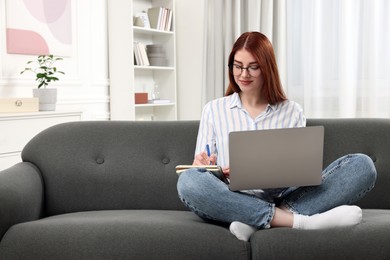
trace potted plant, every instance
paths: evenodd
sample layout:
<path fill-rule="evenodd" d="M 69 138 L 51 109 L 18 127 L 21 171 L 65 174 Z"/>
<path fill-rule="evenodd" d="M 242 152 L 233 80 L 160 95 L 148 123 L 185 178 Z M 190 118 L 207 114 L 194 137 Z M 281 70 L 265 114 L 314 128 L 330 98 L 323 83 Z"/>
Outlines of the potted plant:
<path fill-rule="evenodd" d="M 33 72 L 36 76 L 35 80 L 39 83 L 36 89 L 33 89 L 33 96 L 39 98 L 39 111 L 50 111 L 55 110 L 57 99 L 57 88 L 46 88 L 51 82 L 58 81 L 59 79 L 56 74 L 66 74 L 62 71 L 60 71 L 53 65 L 58 61 L 63 59 L 50 54 L 47 55 L 39 55 L 35 61 L 28 61 L 27 64 L 29 66 L 19 73 L 22 74 L 27 71 Z"/>

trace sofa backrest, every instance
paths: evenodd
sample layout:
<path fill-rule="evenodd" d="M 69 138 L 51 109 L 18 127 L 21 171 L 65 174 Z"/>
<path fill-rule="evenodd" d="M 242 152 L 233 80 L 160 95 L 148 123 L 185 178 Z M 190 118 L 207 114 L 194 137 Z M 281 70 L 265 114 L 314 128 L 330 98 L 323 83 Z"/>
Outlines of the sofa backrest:
<path fill-rule="evenodd" d="M 45 187 L 45 203 L 46 215 L 51 215 L 76 211 L 120 209 L 151 209 L 186 210 L 178 198 L 176 189 L 177 175 L 174 167 L 179 164 L 192 164 L 199 121 L 150 122 L 130 121 L 85 121 L 67 123 L 54 126 L 38 134 L 27 144 L 22 153 L 22 160 L 32 162 L 40 169 Z M 325 125 L 324 167 L 337 158 L 349 153 L 364 153 L 370 156 L 375 163 L 378 173 L 378 179 L 375 188 L 357 204 L 365 208 L 383 208 L 390 209 L 390 119 L 309 119 L 306 125 Z"/>
<path fill-rule="evenodd" d="M 336 159 L 344 155 L 352 153 L 362 153 L 371 157 L 376 167 L 378 175 L 376 184 L 373 190 L 356 204 L 364 208 L 390 209 L 390 119 L 361 119 L 356 118 L 352 119 L 309 119 L 306 126 L 317 125 L 324 125 L 325 130 L 324 149 L 324 167 Z"/>
<path fill-rule="evenodd" d="M 93 210 L 128 209 L 151 209 L 186 210 L 177 196 L 175 166 L 179 164 L 191 164 L 193 159 L 199 122 L 191 121 L 157 122 L 110 121 L 86 121 L 60 124 L 45 130 L 33 138 L 25 147 L 22 153 L 23 161 L 29 161 L 36 165 L 41 171 L 45 187 L 45 215 L 52 215 L 71 212 Z"/>

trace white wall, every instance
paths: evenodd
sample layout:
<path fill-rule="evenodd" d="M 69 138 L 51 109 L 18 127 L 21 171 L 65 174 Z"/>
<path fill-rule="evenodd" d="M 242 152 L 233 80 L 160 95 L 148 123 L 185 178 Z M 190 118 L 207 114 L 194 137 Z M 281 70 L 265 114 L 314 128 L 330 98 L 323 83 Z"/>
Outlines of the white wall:
<path fill-rule="evenodd" d="M 176 0 L 176 18 L 177 62 L 178 71 L 177 75 L 178 103 L 178 120 L 195 120 L 200 119 L 202 109 L 201 104 L 201 89 L 203 68 L 202 67 L 203 51 L 204 5 L 206 0 Z"/>
<path fill-rule="evenodd" d="M 58 88 L 58 97 L 57 110 L 64 110 L 83 111 L 83 119 L 109 119 L 109 113 L 108 68 L 107 49 L 107 37 L 106 0 L 86 0 L 80 1 L 72 0 L 72 20 L 73 54 L 57 64 L 58 69 L 64 71 L 66 75 L 60 76 L 60 81 L 55 82 L 50 86 Z M 37 86 L 32 73 L 19 74 L 28 60 L 34 60 L 36 56 L 29 55 L 7 54 L 6 49 L 6 39 L 5 35 L 6 27 L 6 7 L 5 0 L 0 0 L 0 27 L 1 33 L 0 50 L 0 97 L 32 97 L 32 89 Z"/>

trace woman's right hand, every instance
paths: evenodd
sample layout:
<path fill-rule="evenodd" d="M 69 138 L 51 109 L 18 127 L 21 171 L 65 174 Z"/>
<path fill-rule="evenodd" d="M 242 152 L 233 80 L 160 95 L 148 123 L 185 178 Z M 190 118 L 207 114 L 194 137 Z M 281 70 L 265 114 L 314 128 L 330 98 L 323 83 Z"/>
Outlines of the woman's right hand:
<path fill-rule="evenodd" d="M 192 165 L 196 165 L 200 166 L 201 165 L 215 165 L 217 160 L 217 156 L 215 154 L 211 154 L 210 157 L 208 156 L 206 151 L 202 151 L 202 152 L 196 155 L 195 154 L 194 160 Z"/>

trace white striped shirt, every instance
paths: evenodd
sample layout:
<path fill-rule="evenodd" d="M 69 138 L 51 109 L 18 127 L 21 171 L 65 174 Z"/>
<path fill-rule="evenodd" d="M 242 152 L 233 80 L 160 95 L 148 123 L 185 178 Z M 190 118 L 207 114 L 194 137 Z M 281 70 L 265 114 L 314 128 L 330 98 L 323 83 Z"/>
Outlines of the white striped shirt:
<path fill-rule="evenodd" d="M 214 100 L 207 103 L 203 110 L 199 128 L 195 153 L 196 154 L 206 150 L 206 145 L 209 144 L 211 153 L 217 154 L 217 164 L 225 167 L 229 167 L 229 160 L 228 137 L 230 132 L 235 131 L 257 130 L 281 128 L 306 127 L 306 119 L 303 113 L 303 110 L 300 105 L 292 101 L 287 100 L 283 102 L 273 105 L 268 105 L 266 109 L 254 119 L 249 114 L 243 107 L 238 92 L 231 95 Z"/>

